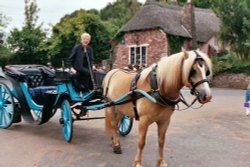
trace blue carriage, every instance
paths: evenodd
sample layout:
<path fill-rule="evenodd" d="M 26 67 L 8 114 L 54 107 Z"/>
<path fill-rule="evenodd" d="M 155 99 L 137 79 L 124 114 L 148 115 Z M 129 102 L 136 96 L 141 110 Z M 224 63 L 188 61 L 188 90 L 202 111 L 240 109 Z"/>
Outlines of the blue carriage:
<path fill-rule="evenodd" d="M 106 101 L 101 92 L 101 83 L 105 74 L 99 71 L 95 75 L 97 86 L 96 90 L 82 91 L 77 89 L 72 79 L 72 75 L 68 72 L 55 70 L 42 65 L 7 65 L 4 69 L 0 68 L 0 128 L 7 129 L 14 123 L 18 123 L 24 120 L 29 123 L 40 125 L 46 123 L 54 116 L 57 111 L 62 111 L 59 120 L 64 138 L 68 142 L 70 142 L 72 138 L 73 128 L 73 123 L 78 120 L 101 119 L 105 117 L 99 117 L 89 118 L 86 113 L 90 110 L 98 110 L 111 105 L 115 105 L 119 103 L 129 96 L 129 92 L 111 103 Z M 130 133 L 133 123 L 133 119 L 124 115 L 121 120 L 118 130 L 120 134 L 124 136 Z"/>

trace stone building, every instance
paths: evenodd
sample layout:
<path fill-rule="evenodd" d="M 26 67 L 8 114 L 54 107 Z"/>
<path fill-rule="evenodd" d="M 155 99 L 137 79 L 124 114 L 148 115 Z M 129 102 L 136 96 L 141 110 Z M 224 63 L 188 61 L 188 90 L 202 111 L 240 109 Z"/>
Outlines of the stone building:
<path fill-rule="evenodd" d="M 198 8 L 193 6 L 190 0 L 187 1 L 183 7 L 179 6 L 176 0 L 170 5 L 161 3 L 156 0 L 147 0 L 141 10 L 136 13 L 134 17 L 129 20 L 121 29 L 119 33 L 112 39 L 113 48 L 112 53 L 113 67 L 118 68 L 132 64 L 146 65 L 147 66 L 158 61 L 162 56 L 169 55 L 170 46 L 169 43 L 169 36 L 174 36 L 184 38 L 183 43 L 180 47 L 180 52 L 183 48 L 187 50 L 198 47 L 203 51 L 208 54 L 212 51 L 218 51 L 218 46 L 215 34 L 219 31 L 219 20 L 211 10 Z"/>

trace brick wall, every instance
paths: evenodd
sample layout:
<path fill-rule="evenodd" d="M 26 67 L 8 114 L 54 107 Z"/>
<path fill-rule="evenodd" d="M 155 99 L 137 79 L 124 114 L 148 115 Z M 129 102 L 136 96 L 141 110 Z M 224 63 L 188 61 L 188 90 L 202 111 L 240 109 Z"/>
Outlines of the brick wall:
<path fill-rule="evenodd" d="M 148 44 L 147 49 L 147 66 L 148 66 L 158 61 L 162 56 L 167 55 L 168 51 L 168 47 L 167 38 L 165 34 L 165 33 L 158 29 L 153 29 L 155 30 L 149 30 L 133 32 L 129 32 L 125 34 L 123 38 L 124 40 L 116 45 L 114 48 L 112 57 L 113 61 L 113 68 L 120 68 L 128 65 L 129 63 L 129 45 L 137 45 Z"/>

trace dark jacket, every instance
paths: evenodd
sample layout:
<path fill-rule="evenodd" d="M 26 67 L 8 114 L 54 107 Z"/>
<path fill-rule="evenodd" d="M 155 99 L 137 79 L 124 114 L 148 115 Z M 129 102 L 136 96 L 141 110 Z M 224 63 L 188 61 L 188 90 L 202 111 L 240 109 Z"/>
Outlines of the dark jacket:
<path fill-rule="evenodd" d="M 92 48 L 88 46 L 87 49 L 87 53 L 84 53 L 83 48 L 83 47 L 80 43 L 73 48 L 71 53 L 68 59 L 68 64 L 70 68 L 72 67 L 79 73 L 85 75 L 89 75 L 89 67 L 90 65 L 90 68 L 92 68 L 93 62 L 93 52 Z M 89 66 L 88 65 L 88 59 L 86 58 L 89 58 L 89 62 L 90 62 Z"/>

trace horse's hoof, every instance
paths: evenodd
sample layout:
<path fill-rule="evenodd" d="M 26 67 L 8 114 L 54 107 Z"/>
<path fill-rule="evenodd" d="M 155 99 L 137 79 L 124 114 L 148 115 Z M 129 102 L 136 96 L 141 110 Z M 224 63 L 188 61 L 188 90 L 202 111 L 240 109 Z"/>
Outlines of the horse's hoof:
<path fill-rule="evenodd" d="M 157 167 L 168 167 L 167 163 L 163 160 L 159 162 L 158 163 Z"/>
<path fill-rule="evenodd" d="M 143 166 L 139 163 L 136 163 L 136 165 L 134 162 L 133 167 L 141 167 Z"/>
<path fill-rule="evenodd" d="M 116 154 L 122 154 L 122 151 L 120 145 L 116 145 L 118 146 L 113 146 L 113 152 Z"/>

